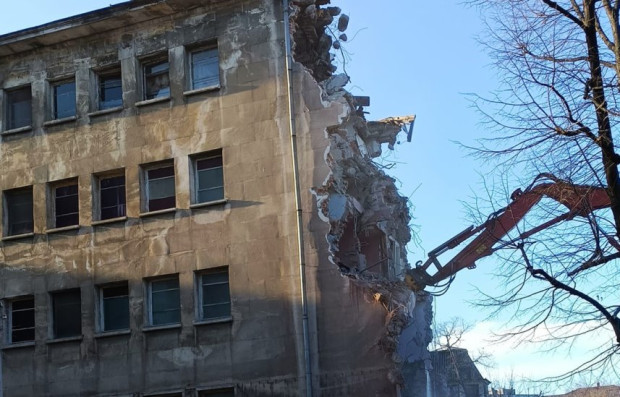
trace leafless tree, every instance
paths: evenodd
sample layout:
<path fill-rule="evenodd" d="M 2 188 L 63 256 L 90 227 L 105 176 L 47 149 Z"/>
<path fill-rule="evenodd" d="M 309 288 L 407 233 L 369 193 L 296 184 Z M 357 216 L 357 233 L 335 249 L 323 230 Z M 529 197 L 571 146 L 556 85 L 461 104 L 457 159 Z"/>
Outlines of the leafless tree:
<path fill-rule="evenodd" d="M 576 347 L 586 338 L 598 341 L 600 345 L 572 371 L 546 379 L 553 382 L 570 381 L 578 372 L 591 371 L 618 375 L 615 368 L 620 368 L 620 297 L 618 286 L 620 282 L 620 194 L 618 140 L 620 109 L 620 0 L 471 0 L 471 4 L 479 6 L 487 22 L 488 33 L 483 39 L 500 77 L 500 88 L 490 97 L 475 97 L 474 104 L 482 112 L 489 135 L 479 142 L 476 153 L 487 160 L 495 160 L 507 170 L 502 176 L 508 185 L 524 185 L 541 173 L 575 185 L 606 189 L 609 200 L 608 208 L 578 215 L 527 238 L 519 238 L 519 233 L 529 226 L 541 223 L 568 210 L 556 201 L 544 201 L 506 239 L 497 272 L 506 288 L 499 296 L 488 294 L 485 303 L 501 310 L 513 310 L 515 327 L 505 335 L 524 343 L 535 341 L 552 351 L 560 346 Z M 491 201 L 498 205 L 507 201 L 506 196 L 499 197 L 490 189 Z"/>

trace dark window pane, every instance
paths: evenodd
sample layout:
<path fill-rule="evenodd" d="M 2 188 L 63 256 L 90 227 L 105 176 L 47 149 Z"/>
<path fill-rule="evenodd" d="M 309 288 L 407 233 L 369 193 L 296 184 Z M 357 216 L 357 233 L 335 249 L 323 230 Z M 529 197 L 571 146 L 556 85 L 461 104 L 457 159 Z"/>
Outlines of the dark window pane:
<path fill-rule="evenodd" d="M 81 335 L 81 299 L 79 290 L 72 290 L 68 291 L 58 292 L 52 295 L 53 319 L 53 329 L 55 338 L 61 338 Z"/>
<path fill-rule="evenodd" d="M 230 316 L 231 312 L 230 297 L 228 270 L 224 271 L 219 271 L 211 273 L 206 273 L 201 276 L 202 319 L 210 319 Z"/>
<path fill-rule="evenodd" d="M 151 99 L 170 96 L 170 87 L 168 71 L 169 66 L 167 61 L 163 61 L 161 62 L 155 63 L 144 66 L 144 79 L 145 99 Z"/>
<path fill-rule="evenodd" d="M 31 188 L 26 190 L 12 191 L 4 193 L 7 201 L 8 217 L 8 235 L 15 235 L 33 232 L 33 211 L 32 192 Z"/>
<path fill-rule="evenodd" d="M 197 160 L 196 165 L 197 163 L 197 170 L 201 170 L 218 167 L 222 167 L 222 159 L 221 155 L 218 156 L 210 157 L 202 159 Z"/>
<path fill-rule="evenodd" d="M 152 324 L 155 325 L 174 323 L 180 322 L 180 298 L 178 278 L 159 280 L 151 282 L 151 302 Z"/>
<path fill-rule="evenodd" d="M 103 325 L 104 331 L 127 329 L 129 328 L 129 312 L 128 289 L 127 285 L 108 287 L 102 289 L 103 309 Z"/>
<path fill-rule="evenodd" d="M 224 190 L 222 158 L 221 155 L 218 155 L 196 160 L 196 179 L 195 183 L 196 187 L 196 202 L 199 203 L 220 200 L 224 198 Z"/>
<path fill-rule="evenodd" d="M 114 74 L 116 75 L 100 76 L 99 81 L 100 85 L 99 98 L 99 110 L 107 109 L 122 106 L 122 80 L 120 74 Z"/>
<path fill-rule="evenodd" d="M 32 117 L 31 94 L 31 90 L 30 86 L 10 91 L 7 91 L 7 129 L 13 129 L 31 125 Z"/>
<path fill-rule="evenodd" d="M 102 220 L 125 216 L 126 212 L 125 183 L 125 176 L 118 176 L 114 177 L 100 179 L 100 207 L 101 211 L 100 218 Z"/>
<path fill-rule="evenodd" d="M 148 176 L 149 180 L 162 178 L 169 177 L 174 177 L 174 167 L 172 166 L 163 166 L 165 167 L 156 168 L 148 170 Z"/>
<path fill-rule="evenodd" d="M 208 49 L 210 50 L 197 51 L 192 54 L 192 89 L 197 89 L 206 87 L 217 86 L 219 83 L 219 62 L 217 49 Z"/>
<path fill-rule="evenodd" d="M 79 211 L 78 188 L 77 184 L 65 186 L 55 188 L 55 202 L 55 227 L 64 227 L 79 224 Z"/>
<path fill-rule="evenodd" d="M 234 389 L 231 388 L 229 389 L 207 390 L 199 392 L 199 397 L 234 397 Z"/>
<path fill-rule="evenodd" d="M 68 117 L 75 116 L 76 112 L 76 104 L 75 81 L 59 84 L 54 86 L 54 110 L 53 119 L 60 119 Z"/>
<path fill-rule="evenodd" d="M 174 166 L 168 166 L 166 167 L 152 169 L 147 171 L 148 184 L 147 188 L 148 200 L 148 206 L 147 211 L 155 211 L 175 207 L 175 191 Z"/>
<path fill-rule="evenodd" d="M 35 325 L 34 308 L 34 298 L 21 299 L 11 302 L 11 316 L 10 320 L 11 328 L 11 343 L 15 343 L 34 340 Z"/>

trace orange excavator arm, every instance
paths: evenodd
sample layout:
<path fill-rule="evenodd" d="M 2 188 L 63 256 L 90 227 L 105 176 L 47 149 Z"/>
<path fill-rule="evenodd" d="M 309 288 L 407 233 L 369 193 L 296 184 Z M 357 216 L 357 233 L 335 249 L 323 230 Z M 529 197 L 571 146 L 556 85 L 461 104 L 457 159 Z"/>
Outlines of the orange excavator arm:
<path fill-rule="evenodd" d="M 604 188 L 572 184 L 548 174 L 541 174 L 535 180 L 525 191 L 518 189 L 511 196 L 511 203 L 504 208 L 492 214 L 485 223 L 477 227 L 471 226 L 428 253 L 428 259 L 422 265 L 419 261 L 415 268 L 408 270 L 405 276 L 405 281 L 412 290 L 421 290 L 430 285 L 435 285 L 453 276 L 464 268 L 475 268 L 475 262 L 479 259 L 490 255 L 497 250 L 509 244 L 501 241 L 544 196 L 548 197 L 564 205 L 569 211 L 531 229 L 520 234 L 515 240 L 524 239 L 559 222 L 572 219 L 576 216 L 586 216 L 592 211 L 610 206 L 609 196 Z M 438 256 L 451 249 L 455 248 L 473 236 L 477 236 L 444 265 L 440 264 Z M 616 240 L 610 239 L 611 243 L 620 251 L 620 246 Z M 432 264 L 435 268 L 433 275 L 428 272 Z M 551 182 L 538 182 L 543 178 L 549 179 Z"/>

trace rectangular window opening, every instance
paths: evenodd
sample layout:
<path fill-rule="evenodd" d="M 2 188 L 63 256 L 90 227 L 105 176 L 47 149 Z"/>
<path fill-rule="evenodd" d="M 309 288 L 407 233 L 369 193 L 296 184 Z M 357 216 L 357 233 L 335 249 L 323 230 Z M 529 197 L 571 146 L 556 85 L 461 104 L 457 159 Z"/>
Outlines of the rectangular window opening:
<path fill-rule="evenodd" d="M 216 87 L 220 85 L 219 74 L 219 60 L 217 48 L 210 48 L 208 49 L 202 49 L 191 52 L 190 56 L 191 60 L 190 64 L 191 70 L 191 89 L 193 90 L 210 87 Z"/>
<path fill-rule="evenodd" d="M 146 100 L 158 98 L 169 97 L 170 95 L 169 67 L 169 63 L 167 59 L 144 64 L 143 68 L 144 86 L 144 99 Z"/>
<path fill-rule="evenodd" d="M 126 283 L 104 286 L 100 287 L 100 291 L 101 331 L 112 331 L 129 329 L 129 297 L 128 284 Z"/>
<path fill-rule="evenodd" d="M 200 303 L 199 320 L 210 320 L 223 318 L 227 318 L 231 316 L 231 304 L 229 284 L 229 273 L 228 268 L 219 268 L 198 273 L 198 300 Z"/>
<path fill-rule="evenodd" d="M 120 70 L 99 75 L 98 85 L 99 103 L 99 110 L 109 109 L 119 107 L 123 105 L 122 92 L 122 79 Z"/>
<path fill-rule="evenodd" d="M 234 397 L 234 388 L 219 388 L 221 389 L 203 390 L 198 392 L 198 396 L 201 397 Z"/>
<path fill-rule="evenodd" d="M 53 100 L 52 118 L 55 119 L 61 119 L 76 116 L 76 88 L 75 81 L 73 80 L 53 84 L 52 89 Z"/>
<path fill-rule="evenodd" d="M 149 304 L 149 320 L 150 325 L 162 325 L 180 323 L 180 295 L 179 280 L 177 274 L 176 276 L 151 280 L 148 282 Z"/>
<path fill-rule="evenodd" d="M 33 219 L 33 198 L 32 187 L 27 188 L 12 190 L 4 192 L 5 204 L 5 235 L 9 236 L 32 233 L 34 224 Z"/>
<path fill-rule="evenodd" d="M 54 226 L 52 227 L 58 228 L 76 225 L 79 225 L 79 209 L 78 186 L 77 181 L 73 181 L 67 184 L 59 185 L 53 187 L 54 205 Z"/>
<path fill-rule="evenodd" d="M 28 296 L 9 301 L 9 335 L 9 343 L 17 343 L 35 341 L 35 315 L 34 296 Z"/>
<path fill-rule="evenodd" d="M 221 150 L 217 150 L 193 157 L 194 177 L 193 185 L 194 187 L 194 195 L 193 199 L 194 203 L 203 203 L 220 200 L 224 199 L 224 190 L 223 167 L 222 154 Z"/>
<path fill-rule="evenodd" d="M 79 289 L 73 289 L 51 293 L 52 309 L 52 324 L 53 338 L 57 339 L 60 338 L 72 337 L 81 335 L 81 298 Z"/>
<path fill-rule="evenodd" d="M 27 86 L 6 91 L 6 130 L 16 129 L 18 128 L 30 126 L 32 122 L 32 97 L 30 84 Z"/>
<path fill-rule="evenodd" d="M 125 179 L 125 175 L 115 175 L 113 176 L 102 176 L 98 177 L 99 197 L 99 220 L 104 220 L 122 217 L 126 216 L 126 200 Z"/>
<path fill-rule="evenodd" d="M 144 175 L 145 187 L 144 191 L 145 199 L 144 211 L 149 212 L 172 208 L 176 207 L 174 165 L 168 162 L 154 166 L 148 166 L 143 169 Z"/>

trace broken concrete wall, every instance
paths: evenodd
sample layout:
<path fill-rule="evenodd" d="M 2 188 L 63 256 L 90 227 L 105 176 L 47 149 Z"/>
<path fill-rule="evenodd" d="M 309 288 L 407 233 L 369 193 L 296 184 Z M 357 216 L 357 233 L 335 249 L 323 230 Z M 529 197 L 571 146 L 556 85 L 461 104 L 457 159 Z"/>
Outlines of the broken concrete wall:
<path fill-rule="evenodd" d="M 425 383 L 406 383 L 401 372 L 405 363 L 422 362 L 428 358 L 427 346 L 431 340 L 431 297 L 423 292 L 416 294 L 404 286 L 402 279 L 407 265 L 406 245 L 411 238 L 408 201 L 398 193 L 394 179 L 385 173 L 373 159 L 380 156 L 384 144 L 391 150 L 402 127 L 413 121 L 414 116 L 394 117 L 368 123 L 356 101 L 343 87 L 349 81 L 347 76 L 333 74 L 335 67 L 325 68 L 332 40 L 324 27 L 334 20 L 339 11 L 333 7 L 322 9 L 326 1 L 295 1 L 296 11 L 293 16 L 296 60 L 302 48 L 301 62 L 311 76 L 303 77 L 302 94 L 297 99 L 300 129 L 310 133 L 301 135 L 304 149 L 312 148 L 312 166 L 302 168 L 313 171 L 311 184 L 316 203 L 309 226 L 313 238 L 312 247 L 319 252 L 315 289 L 322 291 L 316 307 L 319 329 L 329 329 L 332 321 L 342 323 L 340 334 L 326 336 L 318 332 L 320 370 L 351 366 L 345 360 L 375 360 L 391 385 L 414 392 Z M 354 344 L 348 355 L 338 355 L 338 344 Z M 337 295 L 348 290 L 349 298 Z M 392 389 L 386 383 L 384 393 Z M 379 317 L 383 324 L 378 328 Z M 309 154 L 302 152 L 302 159 Z M 314 79 L 320 83 L 316 88 Z"/>

